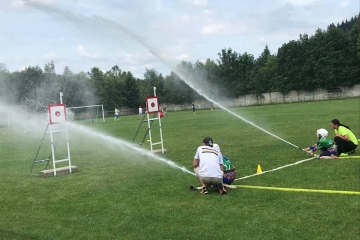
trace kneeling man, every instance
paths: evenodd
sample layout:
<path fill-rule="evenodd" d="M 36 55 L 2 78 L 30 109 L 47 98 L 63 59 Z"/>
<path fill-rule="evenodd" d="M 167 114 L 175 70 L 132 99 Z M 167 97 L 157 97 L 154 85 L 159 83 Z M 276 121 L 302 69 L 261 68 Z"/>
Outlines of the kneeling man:
<path fill-rule="evenodd" d="M 217 150 L 213 147 L 213 141 L 211 137 L 205 137 L 203 140 L 203 145 L 198 147 L 193 161 L 193 167 L 198 168 L 200 181 L 205 184 L 201 192 L 203 194 L 209 194 L 208 188 L 212 185 L 217 188 L 221 195 L 227 194 L 226 190 L 223 186 L 223 170 L 224 172 L 223 163 L 223 158 L 221 152 Z"/>

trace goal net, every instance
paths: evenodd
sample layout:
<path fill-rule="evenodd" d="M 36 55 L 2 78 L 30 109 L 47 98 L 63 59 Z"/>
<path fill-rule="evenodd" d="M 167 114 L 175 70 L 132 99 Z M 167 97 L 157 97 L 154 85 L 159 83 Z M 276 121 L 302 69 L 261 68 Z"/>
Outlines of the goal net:
<path fill-rule="evenodd" d="M 66 108 L 66 110 L 67 120 L 71 121 L 76 120 L 84 120 L 89 121 L 91 118 L 91 121 L 96 122 L 101 121 L 105 122 L 105 117 L 103 105 L 90 105 L 86 106 L 70 107 Z"/>

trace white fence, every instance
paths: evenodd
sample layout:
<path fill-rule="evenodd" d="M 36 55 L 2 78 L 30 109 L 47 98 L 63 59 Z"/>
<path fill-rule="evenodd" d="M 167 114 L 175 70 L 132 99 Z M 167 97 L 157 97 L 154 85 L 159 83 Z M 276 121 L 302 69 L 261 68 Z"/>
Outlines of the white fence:
<path fill-rule="evenodd" d="M 251 94 L 242 96 L 236 99 L 220 101 L 219 104 L 226 107 L 238 107 L 258 105 L 277 104 L 289 103 L 298 102 L 317 101 L 347 98 L 360 97 L 360 83 L 350 88 L 343 87 L 339 87 L 336 92 L 330 92 L 324 89 L 316 89 L 310 92 L 304 91 L 292 91 L 286 94 L 285 95 L 279 92 L 264 93 L 262 96 L 257 97 Z M 160 104 L 161 109 L 166 109 L 166 111 L 175 111 L 188 110 L 192 109 L 191 104 L 182 105 L 164 104 Z M 200 100 L 194 102 L 196 109 L 210 109 L 211 107 L 216 108 L 217 106 L 213 104 L 206 100 Z"/>
<path fill-rule="evenodd" d="M 257 98 L 256 95 L 248 95 L 242 96 L 236 99 L 219 101 L 219 104 L 226 107 L 241 107 L 259 105 L 276 104 L 280 104 L 298 102 L 317 101 L 347 98 L 360 97 L 360 83 L 350 88 L 343 87 L 339 87 L 337 92 L 330 92 L 324 89 L 316 89 L 310 92 L 304 91 L 292 91 L 284 95 L 279 92 L 264 93 L 262 96 Z M 160 103 L 160 109 L 167 111 L 173 111 L 192 110 L 192 104 L 177 105 L 173 104 Z M 216 108 L 219 107 L 206 100 L 198 100 L 194 102 L 196 109 L 205 109 Z M 138 109 L 129 109 L 124 107 L 119 109 L 120 111 L 120 115 L 129 115 L 138 114 Z M 104 113 L 107 116 L 113 116 L 115 111 L 108 111 Z"/>

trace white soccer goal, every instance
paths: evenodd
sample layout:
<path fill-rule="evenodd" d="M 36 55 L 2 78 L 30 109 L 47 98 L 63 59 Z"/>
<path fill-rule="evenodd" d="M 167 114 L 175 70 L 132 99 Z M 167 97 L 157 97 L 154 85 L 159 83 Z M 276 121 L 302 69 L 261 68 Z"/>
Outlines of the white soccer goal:
<path fill-rule="evenodd" d="M 74 120 L 87 120 L 87 118 L 86 114 L 89 114 L 92 120 L 96 122 L 99 120 L 97 119 L 102 119 L 103 122 L 105 122 L 105 118 L 104 109 L 103 105 L 90 105 L 86 106 L 70 107 L 66 108 L 67 119 L 71 121 Z"/>

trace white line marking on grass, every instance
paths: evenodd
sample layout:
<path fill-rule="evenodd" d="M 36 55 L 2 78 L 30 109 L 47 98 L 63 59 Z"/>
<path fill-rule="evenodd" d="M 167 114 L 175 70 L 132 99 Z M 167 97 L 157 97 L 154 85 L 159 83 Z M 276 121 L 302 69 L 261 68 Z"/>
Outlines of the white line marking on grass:
<path fill-rule="evenodd" d="M 239 180 L 245 179 L 248 178 L 255 176 L 256 176 L 266 173 L 275 171 L 291 166 L 295 165 L 311 160 L 315 158 L 316 157 L 312 157 L 307 159 L 301 160 L 299 161 L 294 163 L 285 165 L 277 168 L 266 171 L 263 171 L 263 172 L 250 175 L 235 179 L 234 181 Z"/>

